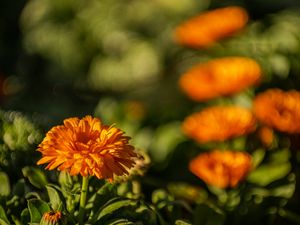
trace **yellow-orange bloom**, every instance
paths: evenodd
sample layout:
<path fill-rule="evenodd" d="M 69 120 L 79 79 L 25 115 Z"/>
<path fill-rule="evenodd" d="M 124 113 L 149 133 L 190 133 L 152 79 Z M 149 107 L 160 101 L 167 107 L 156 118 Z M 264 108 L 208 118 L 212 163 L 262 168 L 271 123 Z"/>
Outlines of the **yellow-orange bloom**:
<path fill-rule="evenodd" d="M 221 96 L 225 96 L 234 94 L 239 92 L 251 86 L 258 84 L 261 79 L 262 73 L 260 65 L 254 60 L 249 58 L 243 57 L 225 57 L 212 60 L 205 63 L 198 64 L 183 74 L 179 81 L 180 86 L 184 93 L 188 95 L 192 99 L 196 101 L 204 101 Z"/>
<path fill-rule="evenodd" d="M 269 126 L 282 132 L 293 133 L 300 133 L 300 92 L 294 90 L 290 91 L 283 91 L 279 89 L 270 89 L 256 96 L 253 106 L 256 117 L 264 124 Z"/>
<path fill-rule="evenodd" d="M 52 211 L 44 213 L 41 220 L 40 225 L 55 225 L 62 224 L 61 219 L 62 221 L 62 213 L 58 211 L 54 212 L 55 211 Z"/>
<path fill-rule="evenodd" d="M 235 137 L 244 135 L 252 131 L 256 128 L 256 121 L 251 111 L 241 107 L 235 106 L 214 106 L 205 109 L 199 112 L 193 114 L 189 116 L 183 121 L 182 128 L 185 134 L 190 137 L 201 143 L 209 142 L 214 141 L 223 141 Z"/>
<path fill-rule="evenodd" d="M 179 43 L 190 47 L 201 48 L 210 46 L 219 40 L 224 38 L 230 36 L 239 31 L 245 26 L 248 21 L 248 15 L 246 11 L 242 8 L 237 6 L 230 6 L 221 8 L 205 12 L 186 21 L 181 24 L 176 28 L 175 33 L 175 40 Z"/>
<path fill-rule="evenodd" d="M 121 175 L 128 174 L 128 169 L 134 166 L 134 159 L 137 155 L 134 151 L 134 147 L 128 144 L 130 137 L 124 136 L 124 132 L 113 126 L 103 125 L 99 119 L 87 116 L 81 119 L 77 118 L 71 118 L 65 119 L 63 125 L 53 127 L 46 135 L 46 136 L 37 149 L 44 155 L 37 163 L 38 165 L 48 163 L 46 169 L 52 170 L 56 168 L 62 171 L 66 171 L 73 175 L 81 174 L 83 176 L 95 176 L 100 179 L 113 179 L 115 175 Z"/>
<path fill-rule="evenodd" d="M 207 153 L 200 154 L 189 163 L 189 168 L 191 172 L 200 178 L 206 183 L 220 188 L 234 187 L 237 186 L 240 181 L 245 178 L 251 169 L 252 163 L 251 156 L 245 152 L 241 152 L 226 150 L 225 151 L 219 150 L 215 150 Z"/>

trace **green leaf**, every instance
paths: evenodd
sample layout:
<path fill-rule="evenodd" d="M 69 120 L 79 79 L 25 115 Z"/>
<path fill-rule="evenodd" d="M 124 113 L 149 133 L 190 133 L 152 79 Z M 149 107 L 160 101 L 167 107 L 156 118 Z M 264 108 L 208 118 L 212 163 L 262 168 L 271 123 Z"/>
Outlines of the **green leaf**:
<path fill-rule="evenodd" d="M 43 188 L 48 182 L 46 177 L 44 173 L 41 169 L 28 166 L 27 166 L 22 169 L 22 171 L 23 175 L 28 178 L 30 183 L 34 186 L 38 188 Z"/>
<path fill-rule="evenodd" d="M 0 172 L 0 195 L 3 196 L 7 196 L 9 195 L 11 191 L 10 187 L 9 178 L 5 172 Z"/>
<path fill-rule="evenodd" d="M 86 206 L 87 209 L 91 208 L 92 210 L 96 210 L 103 206 L 105 203 L 111 199 L 116 197 L 117 195 L 117 185 L 107 182 L 108 183 L 104 183 L 104 185 L 91 197 L 90 197 Z"/>
<path fill-rule="evenodd" d="M 252 172 L 249 175 L 247 179 L 249 182 L 257 184 L 263 186 L 267 185 L 275 181 L 284 177 L 290 172 L 291 168 L 291 167 L 290 163 L 274 164 L 270 164 L 262 165 Z"/>
<path fill-rule="evenodd" d="M 196 208 L 194 215 L 194 223 L 192 224 L 207 225 L 223 225 L 225 221 L 225 216 L 223 212 L 215 206 L 211 204 L 206 204 L 202 203 L 204 204 L 199 204 Z"/>
<path fill-rule="evenodd" d="M 137 203 L 136 202 L 130 199 L 126 199 L 117 197 L 117 198 L 112 199 L 105 204 L 96 214 L 95 217 L 97 221 L 106 216 L 113 213 L 119 209 L 123 207 L 129 206 L 135 204 L 133 203 Z"/>
<path fill-rule="evenodd" d="M 295 183 L 291 183 L 289 184 L 283 185 L 276 188 L 270 190 L 270 195 L 277 197 L 290 198 L 292 197 L 295 191 Z"/>
<path fill-rule="evenodd" d="M 1 205 L 0 206 L 0 225 L 10 225 L 10 223 L 6 215 L 5 211 Z"/>
<path fill-rule="evenodd" d="M 22 211 L 21 216 L 21 221 L 23 225 L 24 223 L 24 225 L 29 223 L 30 221 L 30 214 L 28 208 L 26 208 Z"/>
<path fill-rule="evenodd" d="M 192 224 L 183 220 L 176 220 L 175 223 L 175 225 L 192 225 Z"/>
<path fill-rule="evenodd" d="M 49 205 L 45 202 L 39 199 L 30 199 L 32 200 L 28 200 L 28 207 L 30 215 L 30 222 L 33 223 L 39 223 L 42 217 L 45 212 L 49 212 L 50 210 L 50 209 Z"/>
<path fill-rule="evenodd" d="M 255 150 L 252 154 L 252 164 L 254 168 L 255 168 L 260 165 L 260 164 L 263 160 L 266 152 L 264 149 L 259 149 Z"/>
<path fill-rule="evenodd" d="M 71 188 L 73 185 L 73 181 L 71 176 L 68 172 L 64 171 L 61 171 L 59 175 L 58 180 L 59 184 L 64 187 Z"/>
<path fill-rule="evenodd" d="M 105 224 L 110 225 L 124 225 L 124 224 L 128 225 L 132 225 L 137 224 L 130 221 L 127 219 L 122 219 L 116 218 L 111 220 L 110 220 L 106 222 L 105 223 Z"/>
<path fill-rule="evenodd" d="M 46 185 L 46 187 L 48 194 L 50 202 L 51 208 L 56 211 L 61 211 L 63 207 L 62 195 L 60 194 L 54 186 L 55 185 Z"/>

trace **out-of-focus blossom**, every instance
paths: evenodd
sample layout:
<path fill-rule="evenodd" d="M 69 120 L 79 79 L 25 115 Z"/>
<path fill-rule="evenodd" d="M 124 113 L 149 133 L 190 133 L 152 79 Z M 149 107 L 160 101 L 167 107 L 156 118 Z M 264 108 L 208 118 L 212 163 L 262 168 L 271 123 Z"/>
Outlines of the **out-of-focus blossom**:
<path fill-rule="evenodd" d="M 200 48 L 206 47 L 210 46 L 219 40 L 226 37 L 230 36 L 239 31 L 245 26 L 248 21 L 248 15 L 246 11 L 242 8 L 237 6 L 227 6 L 229 7 L 221 8 L 205 12 L 186 21 L 181 24 L 176 28 L 175 33 L 175 38 L 178 43 L 191 47 Z"/>
<path fill-rule="evenodd" d="M 196 101 L 203 101 L 217 97 L 231 95 L 239 92 L 247 88 L 256 84 L 261 80 L 262 72 L 260 65 L 254 60 L 249 58 L 243 57 L 225 57 L 223 58 L 215 59 L 207 62 L 199 64 L 195 66 L 182 75 L 179 81 L 180 86 L 183 91 L 192 99 Z"/>
<path fill-rule="evenodd" d="M 40 225 L 58 225 L 63 224 L 62 219 L 62 213 L 58 211 L 54 212 L 55 211 L 52 211 L 44 213 L 41 220 Z"/>
<path fill-rule="evenodd" d="M 207 108 L 202 111 L 193 114 L 187 117 L 182 124 L 182 128 L 185 134 L 200 143 L 215 141 L 223 141 L 235 137 L 244 135 L 252 131 L 256 128 L 256 121 L 251 111 L 247 109 L 241 107 L 235 106 L 215 106 Z"/>
<path fill-rule="evenodd" d="M 140 121 L 141 120 L 145 117 L 146 111 L 145 106 L 142 102 L 138 101 L 127 101 L 124 106 L 126 115 L 134 120 Z"/>
<path fill-rule="evenodd" d="M 269 128 L 271 127 L 264 126 L 262 127 L 258 130 L 258 136 L 263 145 L 267 147 L 271 146 L 274 140 L 274 136 L 273 129 Z"/>
<path fill-rule="evenodd" d="M 282 132 L 293 133 L 300 133 L 300 92 L 294 90 L 288 91 L 283 91 L 279 89 L 271 89 L 259 94 L 255 97 L 253 106 L 256 117 L 264 124 L 278 130 Z"/>
<path fill-rule="evenodd" d="M 116 174 L 118 176 L 128 174 L 128 170 L 135 165 L 134 160 L 137 155 L 134 151 L 134 147 L 128 144 L 130 138 L 128 136 L 124 136 L 124 132 L 113 126 L 103 125 L 99 119 L 87 116 L 82 119 L 76 118 L 69 118 L 65 120 L 63 125 L 53 127 L 48 133 L 37 149 L 42 153 L 43 157 L 38 161 L 37 165 L 48 163 L 46 169 L 51 170 L 57 168 L 62 171 L 68 171 L 72 175 L 80 174 L 83 176 L 95 176 L 100 179 L 107 179 L 112 180 Z"/>
<path fill-rule="evenodd" d="M 233 187 L 237 186 L 240 181 L 245 178 L 251 169 L 252 163 L 251 156 L 245 152 L 241 152 L 228 150 L 214 150 L 214 151 L 198 155 L 197 157 L 190 161 L 189 166 L 190 171 L 201 179 L 209 185 L 212 185 L 221 188 Z"/>

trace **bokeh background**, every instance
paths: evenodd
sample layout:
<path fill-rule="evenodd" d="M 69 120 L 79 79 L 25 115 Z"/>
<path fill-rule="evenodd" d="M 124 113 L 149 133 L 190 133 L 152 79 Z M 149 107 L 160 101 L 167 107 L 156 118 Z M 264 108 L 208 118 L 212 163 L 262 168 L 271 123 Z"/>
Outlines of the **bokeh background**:
<path fill-rule="evenodd" d="M 210 145 L 199 145 L 188 138 L 181 132 L 181 123 L 186 116 L 207 106 L 229 102 L 249 107 L 255 94 L 270 88 L 280 88 L 284 90 L 300 90 L 300 2 L 296 0 L 170 0 L 76 0 L 2 0 L 0 4 L 0 63 L 1 145 L 3 150 L 2 163 L 3 168 L 18 177 L 21 171 L 11 169 L 26 165 L 26 155 L 33 153 L 40 140 L 51 127 L 62 123 L 64 118 L 91 115 L 99 117 L 107 124 L 114 123 L 132 137 L 132 144 L 149 154 L 152 162 L 142 183 L 146 199 L 156 188 L 165 188 L 175 196 L 187 191 L 186 186 L 176 186 L 176 182 L 197 186 L 206 189 L 205 184 L 188 171 L 188 161 L 203 150 L 210 149 Z M 228 224 L 282 224 L 300 224 L 299 188 L 295 180 L 299 171 L 299 136 L 295 135 L 291 139 L 278 135 L 278 148 L 285 149 L 274 156 L 281 166 L 266 167 L 263 173 L 252 179 L 264 188 L 253 190 L 254 204 L 260 205 L 252 212 L 246 213 L 251 220 L 245 222 L 243 216 L 228 220 Z M 214 58 L 234 55 L 252 57 L 263 67 L 263 80 L 258 87 L 244 91 L 230 98 L 220 98 L 200 104 L 188 98 L 179 88 L 178 80 L 182 73 L 195 64 Z M 245 8 L 249 14 L 249 21 L 243 32 L 221 41 L 212 48 L 206 49 L 195 49 L 182 46 L 174 41 L 174 31 L 177 25 L 191 17 L 204 11 L 231 5 L 236 5 Z M 203 190 L 203 198 L 209 192 L 221 199 L 226 194 L 213 190 Z M 274 180 L 263 180 L 273 169 L 276 174 Z M 277 206 L 284 206 L 286 210 L 279 213 Z M 231 145 L 239 146 L 241 139 Z M 259 210 L 265 207 L 269 209 L 263 213 Z M 12 159 L 18 166 L 10 165 Z M 266 202 L 262 199 L 274 196 Z M 16 150 L 24 153 L 18 155 Z M 277 179 L 285 179 L 280 183 Z M 234 192 L 231 196 L 234 202 Z"/>

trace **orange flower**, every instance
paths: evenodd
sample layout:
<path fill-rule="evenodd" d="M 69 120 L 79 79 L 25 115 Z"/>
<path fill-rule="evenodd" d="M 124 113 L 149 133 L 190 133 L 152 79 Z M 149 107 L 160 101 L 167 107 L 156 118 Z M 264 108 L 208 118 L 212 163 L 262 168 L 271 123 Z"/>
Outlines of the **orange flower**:
<path fill-rule="evenodd" d="M 43 225 L 55 225 L 62 224 L 61 221 L 62 217 L 62 213 L 58 211 L 55 212 L 51 211 L 49 212 L 47 212 L 43 214 L 40 224 Z"/>
<path fill-rule="evenodd" d="M 236 106 L 215 106 L 213 107 L 207 108 L 202 111 L 193 114 L 186 118 L 183 123 L 182 128 L 185 134 L 190 137 L 201 143 L 213 141 L 223 141 L 230 138 L 244 135 L 254 130 L 256 126 L 256 122 L 254 117 L 252 113 L 247 109 Z"/>
<path fill-rule="evenodd" d="M 219 150 L 214 150 L 214 151 L 207 153 L 200 154 L 189 163 L 189 168 L 191 172 L 200 178 L 206 183 L 220 188 L 235 187 L 241 180 L 245 178 L 251 169 L 251 156 L 245 152 L 241 152 L 226 150 L 225 151 Z"/>
<path fill-rule="evenodd" d="M 237 93 L 247 88 L 256 84 L 260 81 L 262 74 L 261 68 L 257 62 L 252 59 L 244 57 L 225 57 L 223 58 L 215 59 L 207 62 L 199 64 L 195 66 L 188 71 L 180 78 L 179 83 L 182 90 L 191 98 L 196 101 L 203 101 L 217 97 L 229 95 Z"/>
<path fill-rule="evenodd" d="M 270 89 L 265 92 L 260 94 L 256 96 L 253 106 L 254 108 L 254 112 L 256 116 L 262 123 L 280 131 L 290 133 L 300 133 L 300 92 L 294 90 L 285 92 L 279 89 Z"/>
<path fill-rule="evenodd" d="M 94 175 L 100 179 L 113 179 L 114 174 L 119 176 L 124 174 L 128 174 L 128 169 L 134 166 L 134 159 L 137 155 L 134 151 L 134 147 L 128 144 L 129 138 L 119 129 L 112 126 L 103 125 L 99 119 L 87 116 L 82 119 L 76 118 L 69 118 L 64 121 L 64 125 L 53 127 L 48 133 L 37 149 L 44 155 L 37 163 L 38 165 L 42 164 L 49 163 L 46 168 L 50 170 L 57 168 L 62 171 L 68 171 L 72 175 L 80 174 L 83 176 Z"/>
<path fill-rule="evenodd" d="M 224 38 L 232 35 L 244 27 L 248 21 L 248 14 L 243 8 L 235 6 L 228 6 L 230 7 L 221 8 L 205 12 L 186 21 L 181 24 L 176 28 L 175 33 L 175 40 L 179 43 L 186 46 L 198 48 L 209 47 L 217 41 Z"/>

